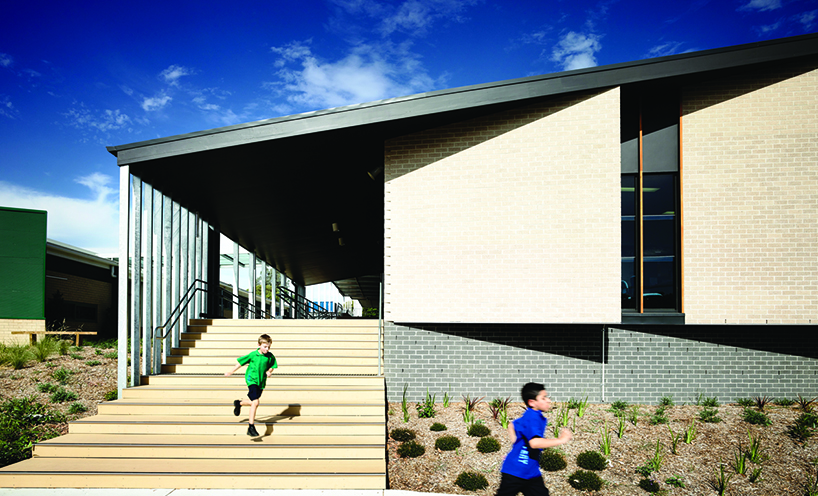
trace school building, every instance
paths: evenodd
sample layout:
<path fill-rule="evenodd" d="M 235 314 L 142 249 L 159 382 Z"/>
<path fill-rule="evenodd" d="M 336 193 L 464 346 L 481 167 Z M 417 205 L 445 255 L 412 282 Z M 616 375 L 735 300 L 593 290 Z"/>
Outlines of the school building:
<path fill-rule="evenodd" d="M 591 401 L 653 402 L 671 393 L 677 402 L 691 401 L 698 393 L 727 400 L 755 395 L 818 395 L 818 35 L 804 36 L 444 90 L 260 121 L 108 148 L 120 169 L 121 212 L 121 262 L 134 258 L 134 274 L 144 270 L 143 288 L 130 288 L 119 278 L 119 337 L 129 336 L 138 351 L 141 329 L 157 325 L 157 304 L 173 306 L 195 280 L 218 287 L 218 232 L 226 235 L 299 287 L 334 281 L 346 295 L 380 306 L 383 319 L 383 363 L 389 401 L 399 401 L 405 385 L 409 401 L 422 399 L 426 393 L 517 398 L 520 384 L 533 380 L 545 383 L 554 398 L 588 396 Z M 208 312 L 209 296 L 201 296 L 193 315 Z M 159 294 L 171 283 L 180 290 L 174 295 Z M 161 259 L 183 261 L 177 271 Z"/>

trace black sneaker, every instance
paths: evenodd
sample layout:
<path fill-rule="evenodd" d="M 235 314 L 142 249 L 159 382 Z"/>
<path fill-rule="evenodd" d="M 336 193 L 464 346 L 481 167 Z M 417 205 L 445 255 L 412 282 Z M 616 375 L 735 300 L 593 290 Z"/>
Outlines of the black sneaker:
<path fill-rule="evenodd" d="M 255 428 L 253 424 L 248 425 L 248 429 L 247 433 L 249 436 L 258 437 L 259 435 Z"/>
<path fill-rule="evenodd" d="M 240 415 L 241 405 L 241 400 L 235 400 L 233 404 L 234 404 L 233 414 L 236 416 L 238 416 Z"/>

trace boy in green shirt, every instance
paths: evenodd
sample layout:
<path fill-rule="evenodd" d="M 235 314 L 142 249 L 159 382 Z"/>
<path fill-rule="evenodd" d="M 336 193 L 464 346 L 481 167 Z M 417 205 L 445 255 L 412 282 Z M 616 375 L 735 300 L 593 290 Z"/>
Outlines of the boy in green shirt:
<path fill-rule="evenodd" d="M 272 341 L 269 335 L 263 333 L 258 340 L 259 348 L 242 357 L 237 359 L 237 365 L 224 376 L 230 376 L 243 366 L 248 365 L 245 375 L 245 380 L 248 387 L 248 399 L 235 400 L 233 413 L 236 417 L 240 415 L 241 406 L 250 406 L 249 423 L 247 434 L 251 436 L 260 436 L 254 427 L 255 416 L 261 394 L 266 384 L 266 379 L 271 376 L 272 370 L 278 367 L 277 362 L 273 354 L 269 351 Z"/>

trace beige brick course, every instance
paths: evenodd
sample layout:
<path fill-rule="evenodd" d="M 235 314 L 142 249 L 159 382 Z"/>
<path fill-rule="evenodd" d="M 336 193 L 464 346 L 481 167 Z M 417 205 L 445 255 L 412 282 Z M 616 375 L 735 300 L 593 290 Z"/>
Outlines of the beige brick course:
<path fill-rule="evenodd" d="M 620 317 L 620 199 L 619 88 L 599 92 L 564 96 L 542 103 L 387 141 L 385 149 L 385 317 L 394 322 L 618 322 Z"/>
<path fill-rule="evenodd" d="M 45 331 L 45 320 L 27 319 L 0 319 L 0 343 L 5 345 L 28 344 L 30 341 L 30 335 L 15 335 L 11 333 L 14 331 Z"/>
<path fill-rule="evenodd" d="M 693 324 L 726 323 L 753 324 L 801 324 L 818 323 L 818 192 L 818 64 L 783 67 L 764 75 L 753 74 L 694 86 L 683 91 L 683 113 L 684 277 L 686 322 Z"/>

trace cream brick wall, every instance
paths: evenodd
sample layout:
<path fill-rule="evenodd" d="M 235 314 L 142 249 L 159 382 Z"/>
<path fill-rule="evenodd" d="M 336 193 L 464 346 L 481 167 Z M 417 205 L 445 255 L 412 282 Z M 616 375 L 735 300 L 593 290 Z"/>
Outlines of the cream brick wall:
<path fill-rule="evenodd" d="M 686 322 L 694 324 L 716 323 L 777 324 L 818 322 L 818 70 L 814 64 L 699 85 L 683 92 L 684 285 Z"/>
<path fill-rule="evenodd" d="M 45 320 L 15 319 L 0 319 L 0 342 L 6 345 L 23 344 L 27 344 L 31 341 L 29 335 L 13 335 L 11 331 L 45 331 Z"/>
<path fill-rule="evenodd" d="M 387 141 L 385 152 L 385 319 L 396 322 L 484 322 L 525 323 L 618 322 L 620 318 L 620 189 L 619 88 L 595 93 L 564 96 L 539 104 Z"/>

